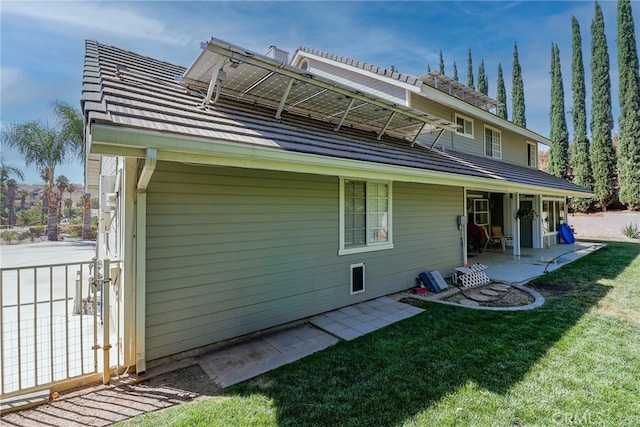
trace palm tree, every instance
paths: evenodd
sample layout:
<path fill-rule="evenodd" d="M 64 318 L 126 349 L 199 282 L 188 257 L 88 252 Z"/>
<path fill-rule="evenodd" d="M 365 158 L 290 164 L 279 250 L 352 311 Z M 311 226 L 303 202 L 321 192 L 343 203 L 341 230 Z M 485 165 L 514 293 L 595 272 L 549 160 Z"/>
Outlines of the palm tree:
<path fill-rule="evenodd" d="M 38 169 L 47 171 L 47 190 L 49 198 L 49 214 L 47 234 L 50 241 L 58 241 L 58 230 L 57 225 L 58 217 L 56 196 L 53 191 L 55 167 L 64 162 L 70 154 L 76 152 L 77 148 L 74 141 L 69 138 L 66 132 L 57 129 L 53 129 L 36 121 L 32 121 L 25 123 L 8 125 L 2 131 L 2 142 L 8 146 L 17 149 L 24 157 L 25 163 L 29 166 L 37 167 Z"/>
<path fill-rule="evenodd" d="M 0 151 L 0 195 L 5 196 L 6 186 L 8 180 L 11 175 L 14 175 L 23 181 L 24 177 L 22 171 L 18 168 L 5 162 L 4 157 Z M 6 203 L 7 199 L 3 198 L 2 201 L 2 208 L 4 208 Z"/>
<path fill-rule="evenodd" d="M 59 199 L 58 202 L 58 207 L 60 214 L 58 220 L 58 224 L 62 216 L 63 211 L 62 209 L 63 205 L 62 200 L 64 196 L 64 193 L 69 185 L 69 181 L 67 177 L 63 175 L 61 175 L 56 178 L 55 183 L 58 190 Z"/>
<path fill-rule="evenodd" d="M 10 175 L 14 175 L 22 180 L 24 177 L 22 171 L 17 167 L 7 163 L 5 161 L 2 153 L 0 153 L 0 183 L 2 191 L 4 191 L 4 187 Z"/>
<path fill-rule="evenodd" d="M 6 184 L 7 188 L 8 210 L 9 210 L 8 217 L 8 228 L 12 228 L 15 224 L 15 201 L 16 191 L 18 187 L 17 182 L 13 179 L 9 179 Z"/>
<path fill-rule="evenodd" d="M 54 110 L 58 119 L 58 125 L 73 148 L 73 150 L 84 165 L 86 158 L 85 147 L 83 143 L 84 131 L 84 124 L 82 115 L 78 109 L 70 105 L 57 100 L 54 104 Z M 84 206 L 83 211 L 83 225 L 82 238 L 87 240 L 91 238 L 91 201 L 90 203 L 91 194 L 86 191 L 83 195 Z"/>
<path fill-rule="evenodd" d="M 26 198 L 29 194 L 29 192 L 27 190 L 23 189 L 21 190 L 20 190 L 19 194 L 21 202 L 20 207 L 21 211 L 24 211 L 26 207 Z"/>
<path fill-rule="evenodd" d="M 69 197 L 68 214 L 69 222 L 71 222 L 71 216 L 72 199 L 72 195 L 75 191 L 76 190 L 74 185 L 73 184 L 69 184 L 67 187 L 67 192 L 69 193 Z"/>

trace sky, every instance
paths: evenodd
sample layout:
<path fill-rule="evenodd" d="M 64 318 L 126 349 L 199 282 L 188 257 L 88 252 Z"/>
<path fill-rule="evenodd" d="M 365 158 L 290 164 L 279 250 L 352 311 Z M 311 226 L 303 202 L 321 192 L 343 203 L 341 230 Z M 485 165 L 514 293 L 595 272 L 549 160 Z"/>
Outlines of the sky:
<path fill-rule="evenodd" d="M 478 65 L 483 59 L 489 83 L 489 96 L 496 97 L 498 63 L 502 64 L 507 96 L 508 113 L 511 118 L 511 81 L 514 43 L 517 43 L 524 84 L 527 127 L 544 136 L 549 137 L 550 83 L 550 60 L 552 42 L 559 45 L 564 85 L 567 123 L 572 136 L 571 49 L 571 16 L 580 22 L 587 91 L 587 114 L 590 121 L 591 80 L 589 68 L 591 44 L 590 28 L 595 9 L 595 1 L 374 1 L 289 2 L 211 1 L 84 1 L 78 2 L 56 1 L 31 2 L 1 0 L 0 5 L 0 75 L 1 85 L 0 121 L 2 126 L 36 120 L 54 126 L 51 104 L 58 99 L 80 107 L 85 39 L 89 39 L 186 67 L 192 63 L 200 52 L 200 43 L 214 37 L 259 53 L 266 53 L 272 44 L 293 54 L 298 46 L 314 48 L 382 67 L 395 67 L 399 72 L 416 75 L 439 69 L 439 55 L 442 50 L 447 75 L 452 76 L 455 61 L 460 82 L 467 83 L 467 59 L 470 48 L 473 61 L 474 81 L 477 86 Z M 617 1 L 599 1 L 603 11 L 611 68 L 614 133 L 618 128 L 618 74 L 616 40 Z M 23 170 L 26 184 L 41 183 L 39 171 L 26 167 L 17 152 L 2 146 L 4 161 Z M 64 174 L 74 183 L 83 184 L 83 166 L 76 161 L 57 167 L 56 176 Z M 640 34 L 640 2 L 633 0 L 632 5 L 636 37 Z"/>

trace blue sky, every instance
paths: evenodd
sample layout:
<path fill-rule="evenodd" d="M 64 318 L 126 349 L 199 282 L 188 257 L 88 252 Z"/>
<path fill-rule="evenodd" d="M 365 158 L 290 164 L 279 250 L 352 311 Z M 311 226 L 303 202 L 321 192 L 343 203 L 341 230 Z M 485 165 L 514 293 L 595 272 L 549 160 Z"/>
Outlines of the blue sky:
<path fill-rule="evenodd" d="M 545 136 L 549 135 L 550 54 L 552 42 L 559 44 L 566 101 L 567 121 L 571 133 L 571 16 L 576 16 L 581 26 L 584 62 L 587 73 L 587 103 L 590 110 L 590 28 L 595 6 L 594 1 L 506 1 L 312 2 L 258 2 L 236 1 L 219 2 L 143 1 L 111 2 L 93 1 L 73 2 L 53 1 L 37 2 L 4 0 L 0 3 L 1 33 L 1 125 L 38 120 L 52 124 L 51 103 L 58 98 L 79 107 L 85 39 L 91 39 L 183 66 L 189 66 L 199 53 L 200 42 L 215 37 L 264 54 L 272 44 L 292 53 L 301 45 L 326 51 L 380 66 L 394 66 L 401 72 L 417 75 L 424 73 L 429 63 L 432 70 L 438 70 L 439 52 L 443 52 L 446 74 L 452 76 L 454 60 L 457 65 L 460 82 L 467 82 L 467 50 L 472 52 L 475 83 L 480 62 L 484 60 L 489 82 L 489 95 L 495 97 L 498 62 L 502 64 L 508 98 L 508 110 L 511 117 L 511 78 L 514 42 L 517 42 L 525 89 L 527 127 Z M 601 1 L 610 56 L 615 133 L 618 119 L 618 86 L 616 38 L 617 2 Z M 39 172 L 25 168 L 18 153 L 2 148 L 6 162 L 24 168 L 26 183 L 40 183 Z M 82 167 L 75 162 L 57 168 L 56 175 L 65 174 L 73 183 L 83 183 Z M 640 34 L 640 3 L 632 2 L 636 35 Z"/>

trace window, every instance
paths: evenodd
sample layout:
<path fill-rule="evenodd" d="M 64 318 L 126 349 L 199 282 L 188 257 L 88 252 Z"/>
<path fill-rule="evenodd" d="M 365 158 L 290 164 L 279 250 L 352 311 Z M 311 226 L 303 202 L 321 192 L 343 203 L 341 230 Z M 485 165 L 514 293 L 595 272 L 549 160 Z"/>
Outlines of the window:
<path fill-rule="evenodd" d="M 455 117 L 456 124 L 461 127 L 455 132 L 458 134 L 470 138 L 474 138 L 474 124 L 473 120 L 463 116 L 456 114 Z"/>
<path fill-rule="evenodd" d="M 502 158 L 502 154 L 501 150 L 502 146 L 501 141 L 501 132 L 496 129 L 486 126 L 485 127 L 484 135 L 485 151 L 486 156 L 500 159 Z"/>
<path fill-rule="evenodd" d="M 392 248 L 391 229 L 391 186 L 389 182 L 368 181 L 347 179 L 341 179 L 341 213 L 340 218 L 341 242 L 339 254 L 345 254 Z"/>
<path fill-rule="evenodd" d="M 485 226 L 489 225 L 489 199 L 474 199 L 474 216 L 473 220 L 475 225 Z"/>
<path fill-rule="evenodd" d="M 561 200 L 544 200 L 543 205 L 542 222 L 544 233 L 554 233 L 558 231 L 559 224 L 565 222 L 564 214 L 565 206 L 565 202 Z"/>
<path fill-rule="evenodd" d="M 537 152 L 537 143 L 527 142 L 527 162 L 528 166 L 538 169 Z"/>

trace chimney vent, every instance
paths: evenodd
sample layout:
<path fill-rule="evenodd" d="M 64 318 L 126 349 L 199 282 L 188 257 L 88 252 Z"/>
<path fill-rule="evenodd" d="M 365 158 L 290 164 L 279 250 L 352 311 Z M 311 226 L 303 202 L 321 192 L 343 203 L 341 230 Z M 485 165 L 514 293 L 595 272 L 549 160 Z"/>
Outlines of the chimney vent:
<path fill-rule="evenodd" d="M 275 46 L 275 45 L 271 45 L 266 55 L 267 56 L 278 61 L 283 63 L 288 64 L 289 61 L 288 58 L 289 53 L 286 51 Z"/>

